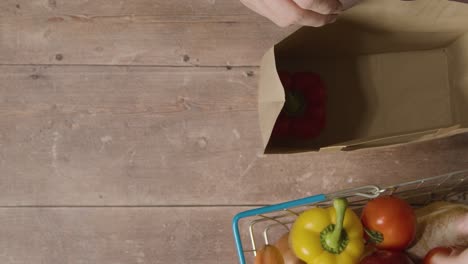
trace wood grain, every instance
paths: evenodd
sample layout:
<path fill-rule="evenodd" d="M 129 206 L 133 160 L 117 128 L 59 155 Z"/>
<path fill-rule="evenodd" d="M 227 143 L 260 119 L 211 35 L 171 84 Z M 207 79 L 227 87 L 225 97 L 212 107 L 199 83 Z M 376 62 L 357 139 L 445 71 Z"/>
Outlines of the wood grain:
<path fill-rule="evenodd" d="M 94 16 L 102 15 L 106 17 L 123 16 L 129 15 L 140 16 L 179 17 L 193 17 L 197 16 L 222 17 L 236 16 L 238 19 L 250 21 L 257 17 L 239 1 L 223 0 L 200 0 L 194 1 L 188 0 L 170 1 L 132 0 L 93 0 L 95 1 L 83 0 L 70 1 L 64 0 L 3 0 L 0 6 L 6 17 L 16 17 L 22 15 L 31 17 L 46 16 L 52 14 L 70 14 L 79 13 Z"/>
<path fill-rule="evenodd" d="M 54 263 L 83 264 L 115 264 L 119 263 L 132 264 L 198 263 L 200 264 L 235 263 L 237 257 L 230 227 L 230 222 L 234 213 L 246 208 L 233 208 L 68 208 L 0 209 L 0 262 L 7 264 Z"/>
<path fill-rule="evenodd" d="M 468 135 L 392 148 L 351 152 L 308 153 L 264 156 L 262 152 L 256 109 L 256 68 L 235 68 L 231 70 L 216 68 L 181 69 L 154 67 L 24 66 L 1 66 L 0 71 L 0 168 L 2 174 L 0 188 L 0 204 L 6 206 L 43 205 L 201 205 L 266 204 L 368 184 L 386 184 L 427 177 L 468 167 Z"/>
<path fill-rule="evenodd" d="M 238 1 L 226 0 L 211 1 L 207 0 L 194 2 L 190 0 L 176 1 L 155 1 L 149 0 L 127 1 L 100 0 L 96 1 L 35 0 L 30 1 L 5 0 L 0 3 L 0 64 L 94 64 L 117 65 L 174 65 L 183 66 L 206 65 L 215 66 L 238 65 L 245 66 L 258 65 L 263 53 L 295 29 L 280 29 L 265 19 L 251 12 Z"/>
<path fill-rule="evenodd" d="M 468 134 L 434 141 L 391 148 L 350 152 L 309 153 L 263 156 L 257 117 L 257 66 L 263 53 L 276 42 L 292 32 L 295 28 L 281 29 L 242 6 L 238 0 L 179 0 L 175 1 L 131 0 L 2 0 L 0 4 L 0 263 L 13 264 L 48 263 L 90 264 L 235 263 L 237 258 L 231 231 L 231 216 L 254 205 L 267 204 L 369 184 L 386 185 L 468 168 Z"/>

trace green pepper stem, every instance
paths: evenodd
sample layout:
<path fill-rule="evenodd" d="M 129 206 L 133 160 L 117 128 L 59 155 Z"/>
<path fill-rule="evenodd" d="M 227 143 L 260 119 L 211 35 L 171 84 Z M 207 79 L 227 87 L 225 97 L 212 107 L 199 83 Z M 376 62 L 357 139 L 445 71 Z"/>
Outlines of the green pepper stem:
<path fill-rule="evenodd" d="M 334 200 L 333 205 L 335 209 L 336 213 L 336 222 L 335 227 L 332 233 L 330 233 L 327 239 L 327 244 L 333 249 L 337 249 L 340 247 L 343 237 L 342 233 L 343 229 L 343 224 L 347 206 L 348 204 L 347 200 L 343 198 L 339 198 Z"/>
<path fill-rule="evenodd" d="M 290 114 L 294 114 L 298 113 L 301 109 L 302 107 L 302 103 L 300 99 L 290 91 L 285 91 L 286 93 L 286 111 Z"/>
<path fill-rule="evenodd" d="M 383 242 L 384 238 L 382 233 L 378 231 L 374 230 L 367 229 L 365 228 L 364 230 L 368 237 L 368 241 L 375 244 L 379 244 Z"/>

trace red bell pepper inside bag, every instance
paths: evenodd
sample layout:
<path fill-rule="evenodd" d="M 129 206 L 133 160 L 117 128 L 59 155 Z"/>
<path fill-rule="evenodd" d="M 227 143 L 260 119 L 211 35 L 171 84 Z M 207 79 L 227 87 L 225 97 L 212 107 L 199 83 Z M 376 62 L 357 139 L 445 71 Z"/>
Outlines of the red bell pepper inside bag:
<path fill-rule="evenodd" d="M 286 97 L 285 104 L 276 121 L 272 134 L 272 139 L 300 139 L 298 140 L 312 139 L 318 137 L 326 124 L 326 102 L 327 98 L 324 84 L 319 75 L 315 73 L 309 72 L 290 73 L 286 72 L 279 72 L 279 76 L 285 91 Z"/>

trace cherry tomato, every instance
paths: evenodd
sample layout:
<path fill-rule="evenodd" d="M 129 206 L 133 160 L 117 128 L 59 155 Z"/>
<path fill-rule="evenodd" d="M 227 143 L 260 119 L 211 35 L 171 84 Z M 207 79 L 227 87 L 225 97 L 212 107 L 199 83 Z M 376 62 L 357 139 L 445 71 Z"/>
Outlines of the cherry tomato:
<path fill-rule="evenodd" d="M 362 213 L 361 220 L 366 230 L 366 236 L 370 242 L 375 243 L 376 247 L 380 249 L 397 250 L 402 250 L 408 247 L 415 237 L 416 225 L 416 217 L 412 208 L 407 202 L 399 198 L 392 196 L 384 196 L 371 200 L 365 207 Z"/>
<path fill-rule="evenodd" d="M 405 253 L 396 251 L 378 250 L 372 254 L 368 256 L 367 256 L 360 261 L 360 264 L 412 264 L 414 263 Z"/>
<path fill-rule="evenodd" d="M 424 256 L 423 264 L 433 264 L 433 257 L 437 255 L 448 256 L 454 251 L 454 249 L 450 247 L 437 247 L 432 249 L 426 254 L 425 258 Z"/>

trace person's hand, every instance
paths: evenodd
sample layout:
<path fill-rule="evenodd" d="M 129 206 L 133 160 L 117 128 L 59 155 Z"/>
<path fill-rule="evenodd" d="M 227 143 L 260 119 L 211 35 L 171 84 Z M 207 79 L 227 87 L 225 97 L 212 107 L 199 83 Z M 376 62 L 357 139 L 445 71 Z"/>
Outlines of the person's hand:
<path fill-rule="evenodd" d="M 466 249 L 462 251 L 463 252 L 457 251 L 453 252 L 450 256 L 447 256 L 437 255 L 433 257 L 432 263 L 437 264 L 464 264 L 468 263 L 468 249 Z"/>
<path fill-rule="evenodd" d="M 468 248 L 466 249 L 456 250 L 449 256 L 444 256 L 438 255 L 434 256 L 433 261 L 434 264 L 467 264 L 468 262 Z M 465 236 L 468 236 L 468 214 L 464 214 L 466 215 L 460 219 L 456 224 L 458 231 Z"/>
<path fill-rule="evenodd" d="M 257 13 L 268 18 L 280 27 L 286 27 L 295 24 L 299 25 L 319 27 L 329 23 L 335 22 L 339 13 L 343 10 L 343 4 L 338 0 L 241 0 L 242 3 Z"/>

